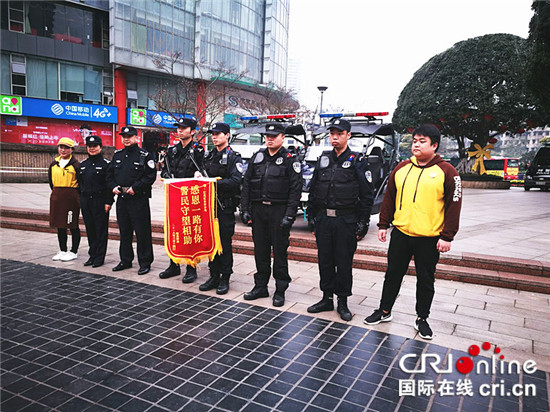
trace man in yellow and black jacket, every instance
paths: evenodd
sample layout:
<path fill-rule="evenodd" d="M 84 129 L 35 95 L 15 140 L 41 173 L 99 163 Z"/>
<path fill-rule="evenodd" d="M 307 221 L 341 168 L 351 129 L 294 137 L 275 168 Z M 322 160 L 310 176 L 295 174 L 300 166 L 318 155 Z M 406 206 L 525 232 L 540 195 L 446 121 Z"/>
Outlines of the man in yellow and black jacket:
<path fill-rule="evenodd" d="M 398 165 L 391 174 L 380 212 L 378 239 L 385 243 L 388 228 L 393 225 L 388 253 L 388 264 L 379 309 L 365 319 L 365 324 L 372 325 L 392 320 L 391 310 L 399 292 L 404 275 L 413 255 L 417 274 L 416 303 L 417 318 L 414 326 L 423 339 L 432 339 L 433 333 L 427 321 L 435 291 L 434 286 L 434 276 L 439 255 L 450 250 L 452 241 L 458 230 L 462 196 L 462 187 L 459 175 L 452 165 L 436 154 L 441 138 L 439 130 L 434 125 L 422 125 L 413 132 L 412 157 Z"/>

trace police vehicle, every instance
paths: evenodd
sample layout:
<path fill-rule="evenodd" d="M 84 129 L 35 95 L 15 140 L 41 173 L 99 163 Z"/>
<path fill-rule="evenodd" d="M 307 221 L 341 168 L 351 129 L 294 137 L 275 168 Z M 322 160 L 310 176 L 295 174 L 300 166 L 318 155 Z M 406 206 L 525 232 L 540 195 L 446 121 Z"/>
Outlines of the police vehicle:
<path fill-rule="evenodd" d="M 304 160 L 308 146 L 308 142 L 305 130 L 302 125 L 295 123 L 296 114 L 268 114 L 270 115 L 245 116 L 240 118 L 244 125 L 243 127 L 234 131 L 231 139 L 230 144 L 233 149 L 241 154 L 244 166 L 243 176 L 247 168 L 246 164 L 253 154 L 265 146 L 264 137 L 266 123 L 279 122 L 283 124 L 286 128 L 285 139 L 283 146 L 296 155 L 301 162 Z"/>
<path fill-rule="evenodd" d="M 524 178 L 524 190 L 528 191 L 532 188 L 539 188 L 543 191 L 550 191 L 550 143 L 540 148 L 535 156 L 533 161 Z"/>
<path fill-rule="evenodd" d="M 343 117 L 351 123 L 351 137 L 348 143 L 351 150 L 362 154 L 367 157 L 369 176 L 374 186 L 375 193 L 372 214 L 378 214 L 390 174 L 398 162 L 399 137 L 391 124 L 382 122 L 379 117 L 386 116 L 389 112 L 359 112 L 357 113 L 324 113 L 320 115 L 324 124 L 313 131 L 312 141 L 307 151 L 302 168 L 302 172 L 304 179 L 304 189 L 302 195 L 302 205 L 307 202 L 310 187 L 315 165 L 318 158 L 323 152 L 333 150 L 329 140 L 329 131 L 326 126 L 331 121 Z"/>

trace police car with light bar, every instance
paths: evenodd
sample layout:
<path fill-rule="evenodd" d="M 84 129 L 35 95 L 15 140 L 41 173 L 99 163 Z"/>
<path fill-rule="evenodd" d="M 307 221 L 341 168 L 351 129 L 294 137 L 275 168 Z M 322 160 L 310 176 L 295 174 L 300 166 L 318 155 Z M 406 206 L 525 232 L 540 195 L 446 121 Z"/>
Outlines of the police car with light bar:
<path fill-rule="evenodd" d="M 240 153 L 243 160 L 243 176 L 246 170 L 248 161 L 252 156 L 256 152 L 265 146 L 264 137 L 266 123 L 280 122 L 286 127 L 285 138 L 283 146 L 296 155 L 300 161 L 304 160 L 307 151 L 308 143 L 306 133 L 302 125 L 295 123 L 296 114 L 268 114 L 270 115 L 244 116 L 239 119 L 244 123 L 243 127 L 234 131 L 230 142 L 231 147 Z"/>
<path fill-rule="evenodd" d="M 348 143 L 351 150 L 363 154 L 368 159 L 368 166 L 369 176 L 373 184 L 375 193 L 372 214 L 378 214 L 390 174 L 398 163 L 399 153 L 399 137 L 391 124 L 382 122 L 378 117 L 387 116 L 389 112 L 358 112 L 354 113 L 323 113 L 319 116 L 325 123 L 313 131 L 312 141 L 307 150 L 302 169 L 304 180 L 304 188 L 301 201 L 304 205 L 307 201 L 315 165 L 318 158 L 323 152 L 333 150 L 329 138 L 329 131 L 325 125 L 338 118 L 344 118 L 351 123 L 351 137 Z"/>

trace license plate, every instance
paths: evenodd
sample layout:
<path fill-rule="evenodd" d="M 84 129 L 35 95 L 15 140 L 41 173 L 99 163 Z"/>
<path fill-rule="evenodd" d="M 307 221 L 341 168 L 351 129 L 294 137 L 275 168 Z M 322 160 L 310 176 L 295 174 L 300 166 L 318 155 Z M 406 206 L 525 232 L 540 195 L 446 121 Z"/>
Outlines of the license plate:
<path fill-rule="evenodd" d="M 545 182 L 543 181 L 538 181 L 534 183 L 537 185 L 541 185 L 541 186 L 545 185 Z"/>

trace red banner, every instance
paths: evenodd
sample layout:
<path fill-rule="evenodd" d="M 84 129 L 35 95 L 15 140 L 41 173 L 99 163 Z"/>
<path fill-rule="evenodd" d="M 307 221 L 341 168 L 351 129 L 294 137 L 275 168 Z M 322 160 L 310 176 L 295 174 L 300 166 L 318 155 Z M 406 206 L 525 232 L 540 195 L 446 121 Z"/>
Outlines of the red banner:
<path fill-rule="evenodd" d="M 48 145 L 57 145 L 58 140 L 62 137 L 68 137 L 74 140 L 78 145 L 84 145 L 84 137 L 81 136 L 80 127 L 82 123 L 74 121 L 67 120 L 34 118 L 22 116 L 2 116 L 1 127 L 1 141 L 7 143 L 18 143 Z M 97 135 L 101 137 L 104 146 L 113 146 L 113 127 L 111 124 L 95 123 L 87 123 L 92 129 L 91 134 Z"/>
<path fill-rule="evenodd" d="M 222 253 L 218 220 L 215 215 L 216 189 L 215 183 L 216 179 L 165 179 L 165 210 L 164 241 L 167 254 L 175 263 L 183 263 L 194 266 L 204 259 L 214 259 L 215 255 Z"/>

